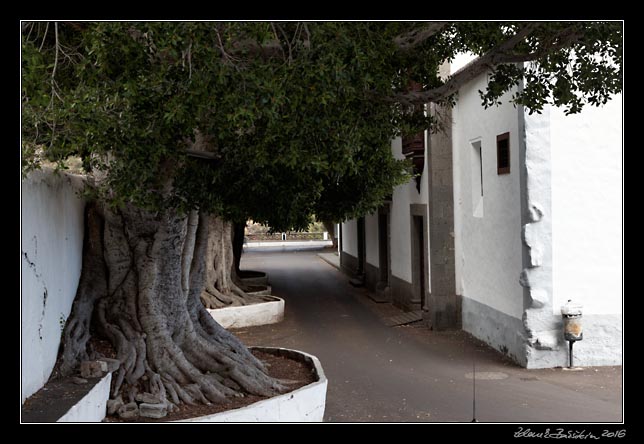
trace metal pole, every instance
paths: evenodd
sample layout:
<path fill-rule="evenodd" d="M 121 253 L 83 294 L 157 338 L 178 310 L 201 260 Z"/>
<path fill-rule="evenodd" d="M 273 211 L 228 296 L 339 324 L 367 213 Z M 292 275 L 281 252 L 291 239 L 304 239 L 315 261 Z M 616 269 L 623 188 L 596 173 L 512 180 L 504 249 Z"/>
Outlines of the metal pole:
<path fill-rule="evenodd" d="M 569 368 L 573 368 L 573 347 L 574 341 L 570 340 L 572 341 L 569 341 Z"/>

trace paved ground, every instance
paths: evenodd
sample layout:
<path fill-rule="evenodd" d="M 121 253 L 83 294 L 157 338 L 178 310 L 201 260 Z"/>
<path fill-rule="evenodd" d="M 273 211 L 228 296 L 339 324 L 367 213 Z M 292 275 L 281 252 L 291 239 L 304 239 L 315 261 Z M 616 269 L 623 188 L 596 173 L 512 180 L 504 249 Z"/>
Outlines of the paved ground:
<path fill-rule="evenodd" d="M 338 269 L 342 268 L 341 267 L 339 254 L 336 252 L 326 252 L 326 250 L 323 252 L 318 253 L 318 256 L 324 260 L 326 262 Z"/>
<path fill-rule="evenodd" d="M 242 257 L 242 268 L 267 271 L 274 294 L 286 300 L 285 320 L 278 324 L 234 330 L 247 345 L 281 346 L 306 351 L 319 357 L 329 380 L 325 422 L 470 422 L 472 418 L 472 365 L 476 362 L 476 417 L 479 422 L 574 422 L 622 422 L 622 367 L 595 367 L 573 372 L 560 369 L 526 370 L 507 361 L 498 353 L 463 332 L 432 332 L 417 323 L 398 327 L 387 327 L 384 321 L 400 312 L 389 304 L 377 304 L 366 297 L 366 290 L 349 286 L 347 277 L 319 257 L 316 250 L 280 251 L 250 248 Z"/>

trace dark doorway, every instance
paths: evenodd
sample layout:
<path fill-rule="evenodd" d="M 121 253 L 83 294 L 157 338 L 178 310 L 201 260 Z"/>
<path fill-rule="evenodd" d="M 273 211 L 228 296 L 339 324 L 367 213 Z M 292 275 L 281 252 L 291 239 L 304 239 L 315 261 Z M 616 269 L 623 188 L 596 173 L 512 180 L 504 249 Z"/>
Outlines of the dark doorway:
<path fill-rule="evenodd" d="M 412 212 L 411 226 L 412 256 L 412 277 L 413 293 L 411 302 L 414 310 L 422 309 L 427 310 L 426 298 L 428 288 L 427 269 L 427 259 L 426 234 L 427 230 L 426 219 L 424 215 L 425 206 L 418 205 L 419 208 Z"/>
<path fill-rule="evenodd" d="M 389 245 L 390 241 L 389 236 L 389 215 L 386 213 L 379 213 L 378 218 L 378 228 L 379 250 L 379 281 L 381 286 L 386 287 L 389 285 Z"/>
<path fill-rule="evenodd" d="M 425 292 L 426 288 L 425 277 L 425 249 L 424 247 L 425 243 L 423 225 L 423 216 L 414 216 L 414 226 L 416 233 L 416 240 L 418 253 L 418 260 L 416 261 L 418 280 L 418 294 L 421 307 L 425 307 Z"/>
<path fill-rule="evenodd" d="M 390 279 L 390 221 L 389 206 L 386 204 L 379 209 L 378 216 L 378 251 L 379 259 L 377 281 L 375 287 L 375 292 L 370 292 L 368 297 L 377 302 L 387 302 L 391 301 Z"/>
<path fill-rule="evenodd" d="M 365 221 L 364 217 L 360 217 L 357 221 L 358 250 L 358 265 L 356 273 L 359 276 L 363 276 L 365 273 L 365 258 L 366 254 L 365 239 Z"/>

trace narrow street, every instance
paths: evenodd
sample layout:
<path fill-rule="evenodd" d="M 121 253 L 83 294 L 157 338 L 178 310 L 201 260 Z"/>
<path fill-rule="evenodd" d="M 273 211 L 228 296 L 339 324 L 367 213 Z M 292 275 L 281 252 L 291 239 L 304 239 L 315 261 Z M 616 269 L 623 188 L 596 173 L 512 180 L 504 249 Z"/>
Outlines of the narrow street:
<path fill-rule="evenodd" d="M 617 422 L 622 420 L 622 367 L 595 367 L 572 372 L 560 369 L 526 370 L 504 359 L 502 355 L 462 332 L 432 332 L 417 323 L 394 327 L 385 326 L 384 317 L 398 313 L 390 304 L 377 304 L 368 299 L 366 290 L 349 286 L 348 277 L 316 255 L 322 250 L 279 251 L 255 248 L 243 253 L 241 269 L 267 271 L 274 294 L 286 300 L 285 320 L 278 324 L 233 330 L 247 345 L 277 346 L 297 349 L 316 355 L 320 360 L 329 381 L 325 418 L 329 422 L 468 422 L 472 421 L 473 387 L 471 376 L 474 361 L 476 365 L 476 419 L 480 422 Z"/>

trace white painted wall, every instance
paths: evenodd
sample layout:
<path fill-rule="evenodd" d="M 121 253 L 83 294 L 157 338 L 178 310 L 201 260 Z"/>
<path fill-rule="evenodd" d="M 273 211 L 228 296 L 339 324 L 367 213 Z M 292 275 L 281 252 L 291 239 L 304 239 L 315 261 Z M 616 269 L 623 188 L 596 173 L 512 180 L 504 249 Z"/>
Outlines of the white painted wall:
<path fill-rule="evenodd" d="M 565 116 L 561 109 L 551 109 L 552 208 L 553 256 L 553 310 L 559 315 L 561 306 L 570 298 L 584 304 L 584 314 L 622 314 L 622 246 L 623 202 L 622 181 L 622 98 L 619 94 L 602 108 L 587 107 L 580 114 Z"/>
<path fill-rule="evenodd" d="M 415 179 L 394 189 L 391 210 L 390 230 L 391 234 L 391 273 L 398 278 L 412 284 L 412 266 L 411 235 L 410 204 L 428 204 L 428 187 L 427 168 L 425 168 L 421 177 L 420 194 L 417 189 Z M 402 141 L 399 137 L 392 141 L 392 152 L 395 158 L 404 159 L 402 152 Z M 429 251 L 429 227 L 425 237 L 427 244 L 426 251 Z M 428 290 L 431 291 L 430 285 L 431 279 L 428 268 Z"/>
<path fill-rule="evenodd" d="M 366 262 L 376 267 L 379 267 L 379 253 L 378 230 L 378 212 L 365 216 L 365 232 L 366 254 Z"/>
<path fill-rule="evenodd" d="M 214 320 L 226 329 L 265 325 L 277 323 L 283 321 L 285 301 L 277 296 L 271 296 L 272 300 L 264 302 L 241 306 L 224 307 L 216 309 L 207 309 Z"/>
<path fill-rule="evenodd" d="M 453 73 L 459 70 L 477 58 L 475 54 L 469 52 L 465 53 L 461 53 L 457 54 L 453 60 L 450 65 L 450 72 Z"/>
<path fill-rule="evenodd" d="M 519 172 L 518 111 L 508 101 L 509 93 L 501 99 L 504 105 L 486 109 L 482 107 L 478 90 L 485 90 L 487 75 L 482 75 L 459 90 L 459 99 L 453 111 L 452 137 L 453 141 L 455 232 L 455 255 L 456 293 L 513 317 L 521 318 L 523 311 L 523 290 L 519 283 L 519 277 L 522 270 L 521 243 L 521 214 Z M 482 211 L 473 208 L 472 160 L 474 141 L 480 141 L 482 149 L 483 185 Z M 510 152 L 511 174 L 497 175 L 496 135 L 510 131 Z"/>
<path fill-rule="evenodd" d="M 55 363 L 61 336 L 61 321 L 68 318 L 80 276 L 84 227 L 84 202 L 74 193 L 81 183 L 79 177 L 55 176 L 49 171 L 38 171 L 30 174 L 21 184 L 21 380 L 22 402 L 42 387 L 49 377 Z"/>
<path fill-rule="evenodd" d="M 352 219 L 342 223 L 342 250 L 347 253 L 356 258 L 358 257 L 358 249 L 357 228 L 357 224 L 356 220 Z"/>

